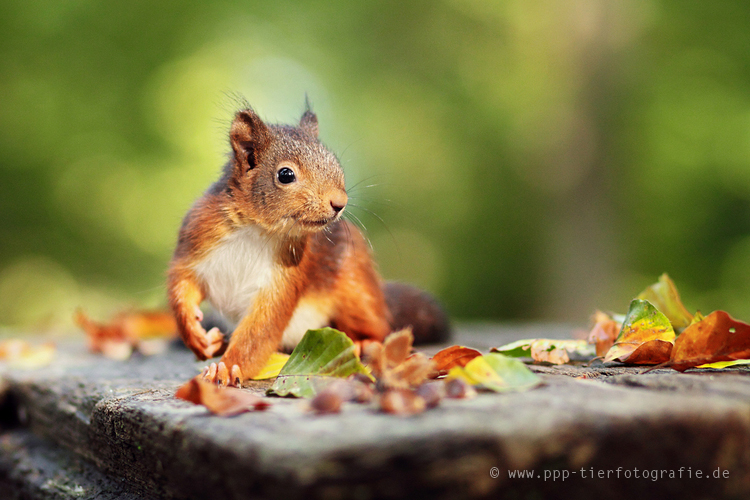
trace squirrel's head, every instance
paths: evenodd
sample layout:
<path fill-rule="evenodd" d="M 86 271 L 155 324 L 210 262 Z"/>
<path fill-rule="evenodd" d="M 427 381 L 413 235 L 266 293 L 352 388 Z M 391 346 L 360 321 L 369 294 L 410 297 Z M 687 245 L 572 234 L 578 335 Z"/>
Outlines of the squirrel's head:
<path fill-rule="evenodd" d="M 323 146 L 318 139 L 318 124 L 316 115 L 309 109 L 304 112 L 298 126 L 266 125 L 251 108 L 236 112 L 229 134 L 233 157 L 228 167 L 228 186 L 240 215 L 275 233 L 298 234 L 320 230 L 340 218 L 348 200 L 345 188 L 343 171 L 335 155 Z"/>

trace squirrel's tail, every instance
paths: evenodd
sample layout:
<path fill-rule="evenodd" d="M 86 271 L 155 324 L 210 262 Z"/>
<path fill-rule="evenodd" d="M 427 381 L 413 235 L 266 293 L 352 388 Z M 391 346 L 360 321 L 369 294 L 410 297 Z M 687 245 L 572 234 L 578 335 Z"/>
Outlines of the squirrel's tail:
<path fill-rule="evenodd" d="M 414 344 L 424 344 L 446 342 L 451 338 L 451 326 L 447 313 L 434 296 L 413 286 L 395 282 L 386 282 L 383 288 L 387 305 L 391 314 L 391 331 L 397 331 L 411 326 L 414 337 Z"/>

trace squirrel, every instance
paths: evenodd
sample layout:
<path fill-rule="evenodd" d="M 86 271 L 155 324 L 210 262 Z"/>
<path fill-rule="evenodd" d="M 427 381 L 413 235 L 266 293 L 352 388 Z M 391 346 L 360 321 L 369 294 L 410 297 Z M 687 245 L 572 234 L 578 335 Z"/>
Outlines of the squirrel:
<path fill-rule="evenodd" d="M 336 156 L 318 140 L 318 119 L 307 104 L 298 126 L 265 124 L 251 107 L 236 112 L 229 131 L 231 154 L 220 178 L 191 207 L 181 225 L 177 244 L 168 272 L 168 298 L 183 341 L 201 361 L 220 355 L 222 360 L 205 371 L 203 377 L 221 385 L 241 385 L 242 381 L 257 374 L 277 348 L 292 349 L 308 329 L 330 326 L 345 332 L 354 342 L 381 341 L 391 332 L 411 325 L 417 342 L 446 340 L 451 332 L 447 315 L 432 296 L 413 287 L 397 283 L 382 284 L 367 243 L 359 229 L 341 217 L 348 203 L 343 170 Z M 207 331 L 202 327 L 203 314 L 199 306 L 205 298 L 222 314 L 238 323 L 228 342 L 217 327 Z"/>

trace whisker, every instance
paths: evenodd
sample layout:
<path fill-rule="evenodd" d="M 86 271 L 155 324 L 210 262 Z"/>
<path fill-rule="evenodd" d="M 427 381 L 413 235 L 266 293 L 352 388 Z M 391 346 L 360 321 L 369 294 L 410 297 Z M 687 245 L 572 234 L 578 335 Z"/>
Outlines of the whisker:
<path fill-rule="evenodd" d="M 381 177 L 386 174 L 373 174 L 363 179 L 356 183 L 352 186 L 349 187 L 347 191 L 349 192 L 351 191 L 361 184 L 365 182 L 367 182 L 377 177 Z"/>
<path fill-rule="evenodd" d="M 355 140 L 345 147 L 343 151 L 341 152 L 339 156 L 342 158 L 342 162 L 343 162 L 343 158 L 345 154 L 351 146 L 363 140 L 365 138 L 360 138 Z"/>
<path fill-rule="evenodd" d="M 354 203 L 349 203 L 350 206 L 363 210 L 367 212 L 379 220 L 387 230 L 387 226 L 382 218 L 377 214 L 371 210 L 368 209 L 360 205 L 352 204 Z"/>
<path fill-rule="evenodd" d="M 366 198 L 358 196 L 350 196 L 349 200 L 361 200 L 385 206 L 390 207 L 396 206 L 403 209 L 403 205 L 390 199 L 378 199 Z M 350 201 L 349 204 L 354 205 Z"/>
<path fill-rule="evenodd" d="M 328 235 L 328 234 L 332 234 L 331 230 L 329 227 L 325 227 L 323 230 L 323 234 L 326 239 L 332 244 L 330 245 L 334 245 L 334 243 Z"/>
<path fill-rule="evenodd" d="M 348 215 L 354 219 L 348 219 L 360 228 L 363 236 L 367 242 L 371 250 L 374 250 L 372 243 L 370 239 L 366 233 L 366 228 L 363 222 L 353 213 L 349 212 Z"/>
<path fill-rule="evenodd" d="M 349 203 L 352 207 L 363 210 L 371 215 L 377 219 L 378 219 L 385 229 L 389 234 L 397 250 L 400 259 L 401 257 L 401 251 L 397 241 L 391 230 L 385 222 L 378 214 L 373 211 L 361 206 L 351 203 Z M 354 216 L 351 212 L 349 213 Z"/>

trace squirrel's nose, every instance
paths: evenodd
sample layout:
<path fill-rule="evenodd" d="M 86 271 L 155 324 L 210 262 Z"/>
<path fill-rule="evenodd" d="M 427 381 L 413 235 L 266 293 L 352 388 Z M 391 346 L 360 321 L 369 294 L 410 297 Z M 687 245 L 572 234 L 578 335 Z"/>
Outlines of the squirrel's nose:
<path fill-rule="evenodd" d="M 345 207 L 348 201 L 348 196 L 344 191 L 331 195 L 330 200 L 330 204 L 335 213 L 337 214 L 342 211 Z"/>

